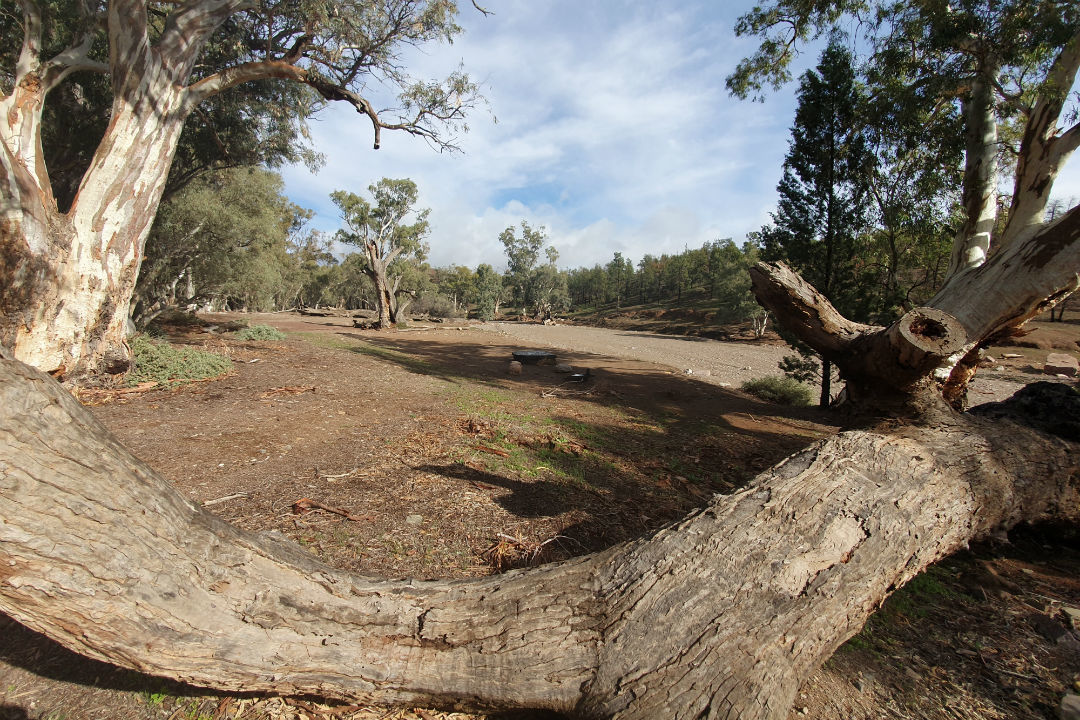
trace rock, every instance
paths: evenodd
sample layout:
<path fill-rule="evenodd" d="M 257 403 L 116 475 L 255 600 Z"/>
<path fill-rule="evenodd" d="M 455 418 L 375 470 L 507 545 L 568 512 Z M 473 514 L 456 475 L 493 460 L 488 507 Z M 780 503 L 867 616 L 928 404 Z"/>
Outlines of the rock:
<path fill-rule="evenodd" d="M 411 514 L 406 517 L 405 522 L 407 525 L 414 526 L 422 525 L 423 519 L 422 515 L 416 514 Z"/>
<path fill-rule="evenodd" d="M 1059 710 L 1059 716 L 1061 720 L 1080 720 L 1080 695 L 1068 693 L 1063 696 Z"/>
<path fill-rule="evenodd" d="M 1005 368 L 1003 365 L 999 365 L 994 368 L 995 371 L 1000 372 L 1004 372 Z"/>
<path fill-rule="evenodd" d="M 1065 606 L 1062 609 L 1072 629 L 1075 630 L 1080 631 L 1080 608 Z"/>
<path fill-rule="evenodd" d="M 554 368 L 555 372 L 562 373 L 569 373 L 573 372 L 573 368 L 571 365 L 564 363 L 557 363 Z"/>
<path fill-rule="evenodd" d="M 517 361 L 510 361 L 508 368 L 508 373 L 512 376 L 521 376 L 523 367 L 521 362 Z"/>
<path fill-rule="evenodd" d="M 1002 356 L 1003 359 L 1014 359 L 1023 358 L 1022 354 L 1016 353 L 1004 353 Z"/>
<path fill-rule="evenodd" d="M 1044 365 L 1044 373 L 1052 375 L 1065 375 L 1069 377 L 1073 377 L 1080 374 L 1080 364 L 1074 356 L 1064 353 L 1052 353 L 1048 355 Z"/>

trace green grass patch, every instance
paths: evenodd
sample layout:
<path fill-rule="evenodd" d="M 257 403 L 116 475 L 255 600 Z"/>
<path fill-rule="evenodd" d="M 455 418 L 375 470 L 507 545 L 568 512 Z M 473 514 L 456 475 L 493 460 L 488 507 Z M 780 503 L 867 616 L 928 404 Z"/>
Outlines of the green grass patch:
<path fill-rule="evenodd" d="M 239 331 L 235 335 L 236 339 L 250 341 L 277 340 L 282 340 L 286 339 L 286 334 L 269 325 L 253 325 Z"/>
<path fill-rule="evenodd" d="M 191 347 L 173 346 L 166 342 L 155 340 L 145 335 L 137 335 L 131 341 L 134 364 L 125 379 L 126 384 L 133 386 L 143 382 L 154 381 L 167 385 L 173 385 L 188 381 L 203 380 L 221 376 L 232 370 L 233 366 L 231 360 L 221 355 Z"/>
<path fill-rule="evenodd" d="M 810 404 L 812 397 L 812 389 L 808 386 L 789 377 L 782 377 L 770 376 L 747 381 L 740 386 L 742 390 L 763 400 L 779 404 L 793 406 L 806 406 Z"/>

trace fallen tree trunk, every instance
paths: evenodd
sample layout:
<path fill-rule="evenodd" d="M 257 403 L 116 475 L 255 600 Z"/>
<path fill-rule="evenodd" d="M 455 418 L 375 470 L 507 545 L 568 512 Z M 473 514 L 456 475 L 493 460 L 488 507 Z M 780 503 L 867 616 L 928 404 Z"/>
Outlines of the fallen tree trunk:
<path fill-rule="evenodd" d="M 52 379 L 18 362 L 0 359 L 0 610 L 81 654 L 145 672 L 218 689 L 317 695 L 370 702 L 481 708 L 544 707 L 587 718 L 785 718 L 800 683 L 860 626 L 886 596 L 928 564 L 996 528 L 1026 521 L 1080 517 L 1080 460 L 1075 445 L 1014 426 L 955 416 L 943 427 L 843 432 L 759 475 L 747 490 L 722 498 L 651 537 L 563 563 L 472 581 L 436 582 L 378 581 L 332 569 L 290 543 L 241 531 L 191 503 L 125 449 Z"/>

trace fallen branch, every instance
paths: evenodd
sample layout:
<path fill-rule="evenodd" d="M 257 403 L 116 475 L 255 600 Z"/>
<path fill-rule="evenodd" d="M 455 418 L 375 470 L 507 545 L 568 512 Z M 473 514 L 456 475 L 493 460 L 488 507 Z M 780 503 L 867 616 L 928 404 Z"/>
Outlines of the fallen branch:
<path fill-rule="evenodd" d="M 245 492 L 239 492 L 211 500 L 207 500 L 202 503 L 203 507 L 207 507 L 219 504 L 230 500 L 249 497 L 249 494 Z"/>
<path fill-rule="evenodd" d="M 477 450 L 502 457 L 508 457 L 510 453 L 506 451 L 477 444 L 471 447 L 476 450 Z"/>
<path fill-rule="evenodd" d="M 317 509 L 340 515 L 351 521 L 362 522 L 371 520 L 373 516 L 361 516 L 355 515 L 341 508 L 329 506 L 309 498 L 301 498 L 292 505 L 292 509 L 295 514 L 302 514 Z"/>
<path fill-rule="evenodd" d="M 357 467 L 352 470 L 345 473 L 334 475 L 320 475 L 316 469 L 316 477 L 323 479 L 339 479 L 347 477 L 352 475 L 358 472 L 361 469 Z"/>
<path fill-rule="evenodd" d="M 145 392 L 155 388 L 162 384 L 158 381 L 145 381 L 134 386 L 123 388 L 79 388 L 76 392 L 80 395 L 103 396 L 107 396 L 129 394 Z"/>

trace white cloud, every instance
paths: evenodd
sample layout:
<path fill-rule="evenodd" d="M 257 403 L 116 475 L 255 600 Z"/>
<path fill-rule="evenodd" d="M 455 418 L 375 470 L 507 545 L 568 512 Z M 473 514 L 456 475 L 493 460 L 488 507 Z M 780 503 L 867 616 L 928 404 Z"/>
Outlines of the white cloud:
<path fill-rule="evenodd" d="M 460 139 L 464 154 L 437 153 L 416 138 L 384 132 L 383 149 L 373 152 L 371 127 L 349 107 L 333 106 L 312 126 L 316 144 L 329 160 L 317 176 L 295 167 L 284 173 L 292 200 L 319 212 L 314 226 L 333 231 L 338 221 L 327 194 L 338 187 L 359 192 L 381 177 L 410 177 L 419 184 L 422 206 L 432 208 L 431 262 L 436 265 L 505 264 L 498 232 L 524 218 L 534 225 L 546 225 L 565 267 L 605 262 L 618 250 L 636 262 L 645 253 L 677 252 L 718 237 L 741 238 L 761 225 L 772 206 L 794 105 L 790 88 L 759 105 L 729 98 L 722 81 L 753 43 L 736 39 L 731 27 L 740 10 L 703 0 L 665 8 L 651 2 L 630 3 L 509 0 L 493 5 L 497 15 L 485 18 L 465 6 L 462 18 L 468 32 L 451 46 L 429 49 L 406 60 L 417 77 L 444 74 L 461 62 L 483 85 L 496 121 L 479 111 L 470 120 L 471 132 Z"/>

